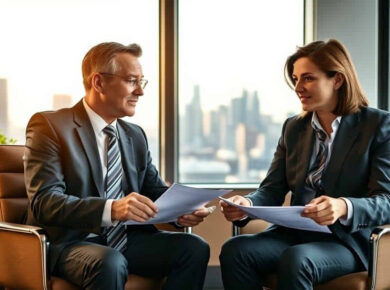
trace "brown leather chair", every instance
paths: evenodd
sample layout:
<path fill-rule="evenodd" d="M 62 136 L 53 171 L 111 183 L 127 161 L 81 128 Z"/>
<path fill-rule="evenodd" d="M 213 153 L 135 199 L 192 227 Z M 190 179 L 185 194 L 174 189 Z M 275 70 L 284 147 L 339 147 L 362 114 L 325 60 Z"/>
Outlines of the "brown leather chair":
<path fill-rule="evenodd" d="M 81 289 L 76 286 L 58 277 L 50 276 L 47 270 L 47 259 L 49 244 L 44 232 L 41 228 L 21 224 L 26 211 L 27 203 L 27 198 L 24 180 L 23 160 L 24 146 L 12 145 L 0 145 L 0 285 L 8 289 L 77 289 Z M 136 275 L 129 275 L 128 280 L 125 286 L 125 290 L 150 290 L 161 289 L 163 283 L 163 279 L 155 279 L 147 278 Z M 157 225 L 161 229 L 178 231 L 172 225 L 165 224 L 163 225 Z"/>
<path fill-rule="evenodd" d="M 314 286 L 314 290 L 379 290 L 390 289 L 390 236 L 390 225 L 379 227 L 374 230 L 371 235 L 370 251 L 371 257 L 368 271 L 350 274 L 337 278 L 326 283 Z M 233 236 L 241 234 L 251 234 L 260 232 L 266 229 L 270 224 L 261 220 L 252 220 L 244 227 L 240 228 L 233 225 Z M 275 274 L 270 274 L 265 279 L 263 289 L 277 289 L 277 280 Z M 287 203 L 289 203 L 289 198 L 287 198 Z"/>

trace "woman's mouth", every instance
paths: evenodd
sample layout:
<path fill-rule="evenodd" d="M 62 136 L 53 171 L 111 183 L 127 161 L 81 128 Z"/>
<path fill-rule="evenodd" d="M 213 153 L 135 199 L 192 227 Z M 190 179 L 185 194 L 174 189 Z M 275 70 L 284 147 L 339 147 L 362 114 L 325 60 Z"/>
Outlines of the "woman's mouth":
<path fill-rule="evenodd" d="M 307 101 L 307 100 L 311 98 L 310 96 L 298 96 L 300 100 L 302 103 Z"/>

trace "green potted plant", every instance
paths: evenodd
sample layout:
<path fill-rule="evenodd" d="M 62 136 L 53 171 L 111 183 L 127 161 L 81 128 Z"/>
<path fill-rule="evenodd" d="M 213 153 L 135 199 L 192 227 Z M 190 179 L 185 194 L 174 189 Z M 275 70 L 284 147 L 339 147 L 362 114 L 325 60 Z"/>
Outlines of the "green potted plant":
<path fill-rule="evenodd" d="M 8 138 L 0 132 L 0 145 L 15 144 L 17 140 L 11 138 L 11 139 Z"/>

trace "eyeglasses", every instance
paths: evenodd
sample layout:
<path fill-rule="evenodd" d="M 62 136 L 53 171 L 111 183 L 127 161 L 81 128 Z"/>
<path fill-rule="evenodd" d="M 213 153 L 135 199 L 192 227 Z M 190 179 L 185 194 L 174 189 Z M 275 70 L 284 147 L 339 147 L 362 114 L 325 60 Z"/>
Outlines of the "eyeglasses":
<path fill-rule="evenodd" d="M 148 83 L 148 80 L 141 78 L 143 79 L 139 79 L 135 77 L 127 77 L 116 74 L 108 73 L 104 72 L 100 72 L 98 73 L 102 75 L 115 76 L 120 78 L 133 87 L 139 86 L 143 89 L 145 88 Z"/>

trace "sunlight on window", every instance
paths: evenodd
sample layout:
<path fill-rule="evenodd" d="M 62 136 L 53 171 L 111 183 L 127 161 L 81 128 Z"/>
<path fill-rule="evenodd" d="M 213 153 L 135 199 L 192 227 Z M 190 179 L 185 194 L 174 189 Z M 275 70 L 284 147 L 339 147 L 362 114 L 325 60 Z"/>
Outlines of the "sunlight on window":
<path fill-rule="evenodd" d="M 264 178 L 274 152 L 284 119 L 299 112 L 300 106 L 295 94 L 285 83 L 283 71 L 286 58 L 295 51 L 296 45 L 303 45 L 304 0 L 294 0 L 260 1 L 256 0 L 231 1 L 221 0 L 210 1 L 204 0 L 180 1 L 179 10 L 179 121 L 179 181 L 185 183 L 257 183 Z"/>
<path fill-rule="evenodd" d="M 101 42 L 116 41 L 125 44 L 136 42 L 143 47 L 143 55 L 140 60 L 143 65 L 144 75 L 149 81 L 145 94 L 138 103 L 136 115 L 130 121 L 139 124 L 146 130 L 155 164 L 157 162 L 158 144 L 158 39 L 159 35 L 158 22 L 158 0 L 115 0 L 111 1 L 93 0 L 77 1 L 73 0 L 61 1 L 39 0 L 34 1 L 24 0 L 15 0 L 11 1 L 0 1 L 0 24 L 2 28 L 0 54 L 0 131 L 17 140 L 20 145 L 25 143 L 24 131 L 29 119 L 36 111 L 49 110 L 72 106 L 84 96 L 81 73 L 81 63 L 84 56 L 91 47 Z"/>

